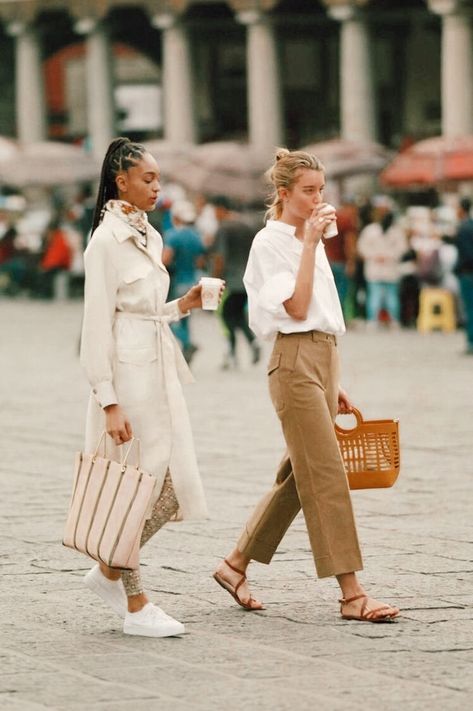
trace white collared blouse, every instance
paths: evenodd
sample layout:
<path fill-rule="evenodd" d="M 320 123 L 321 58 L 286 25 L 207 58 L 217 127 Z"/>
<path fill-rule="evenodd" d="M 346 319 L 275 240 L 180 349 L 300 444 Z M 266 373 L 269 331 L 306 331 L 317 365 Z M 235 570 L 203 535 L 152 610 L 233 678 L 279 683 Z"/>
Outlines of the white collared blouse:
<path fill-rule="evenodd" d="M 332 273 L 322 241 L 318 243 L 315 256 L 314 279 L 313 293 L 306 320 L 293 319 L 287 312 L 283 303 L 293 295 L 303 247 L 302 243 L 295 235 L 295 227 L 280 221 L 268 220 L 264 228 L 258 232 L 253 241 L 243 281 L 248 294 L 249 325 L 257 336 L 264 339 L 273 339 L 278 332 L 287 333 L 303 332 L 315 330 L 340 336 L 346 331 L 340 302 Z"/>

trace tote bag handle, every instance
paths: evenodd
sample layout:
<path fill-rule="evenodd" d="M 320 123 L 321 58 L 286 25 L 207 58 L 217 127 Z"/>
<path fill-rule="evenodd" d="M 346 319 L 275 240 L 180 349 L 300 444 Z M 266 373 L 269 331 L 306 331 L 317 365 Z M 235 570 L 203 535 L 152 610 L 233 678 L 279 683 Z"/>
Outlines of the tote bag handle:
<path fill-rule="evenodd" d="M 136 466 L 139 469 L 141 466 L 141 447 L 140 438 L 132 437 L 126 452 L 124 456 L 125 457 L 121 456 L 121 464 L 123 469 L 127 466 L 128 458 L 133 447 L 136 442 L 138 452 L 138 462 Z M 104 430 L 101 435 L 93 456 L 93 462 L 97 457 L 102 444 L 103 442 L 103 454 L 104 458 L 107 458 L 107 434 L 105 430 Z M 124 450 L 121 450 L 122 455 Z"/>

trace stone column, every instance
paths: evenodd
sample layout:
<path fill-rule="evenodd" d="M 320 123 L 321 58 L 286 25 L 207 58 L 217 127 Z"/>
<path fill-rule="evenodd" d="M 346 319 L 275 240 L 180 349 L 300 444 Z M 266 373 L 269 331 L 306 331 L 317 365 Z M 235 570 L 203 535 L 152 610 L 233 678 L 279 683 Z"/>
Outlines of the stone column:
<path fill-rule="evenodd" d="M 248 125 L 249 141 L 259 152 L 270 152 L 283 141 L 283 122 L 280 81 L 274 28 L 265 14 L 255 10 L 247 10 L 237 13 L 237 20 L 247 26 L 247 69 Z"/>
<path fill-rule="evenodd" d="M 163 84 L 164 138 L 171 143 L 178 145 L 195 143 L 197 137 L 191 56 L 190 44 L 187 30 L 177 16 L 169 12 L 153 16 L 152 24 L 162 31 L 162 70 Z"/>
<path fill-rule="evenodd" d="M 86 36 L 86 71 L 88 126 L 92 152 L 98 159 L 102 158 L 115 133 L 114 77 L 113 79 L 111 45 L 109 37 L 103 24 L 94 18 L 85 18 L 78 21 L 75 26 L 76 32 Z"/>
<path fill-rule="evenodd" d="M 352 3 L 348 3 L 329 7 L 329 15 L 341 23 L 340 34 L 340 85 L 341 137 L 356 141 L 375 141 L 377 137 L 376 120 L 376 111 L 369 32 L 362 14 Z"/>
<path fill-rule="evenodd" d="M 435 87 L 435 77 L 431 77 L 431 67 L 436 72 L 432 62 L 430 54 L 432 47 L 426 42 L 429 38 L 423 30 L 420 21 L 413 19 L 410 26 L 408 39 L 406 43 L 406 65 L 404 115 L 404 132 L 408 135 L 416 136 L 423 133 L 425 129 L 425 105 L 431 91 L 431 87 Z"/>
<path fill-rule="evenodd" d="M 33 26 L 19 22 L 14 22 L 7 26 L 8 33 L 15 38 L 16 44 L 15 58 L 16 66 L 15 74 L 16 96 L 16 119 L 18 139 L 23 143 L 30 143 L 45 140 L 47 135 L 47 127 L 41 49 L 38 32 Z"/>
<path fill-rule="evenodd" d="M 459 136 L 473 133 L 473 40 L 471 16 L 462 10 L 463 4 L 457 0 L 429 0 L 430 9 L 442 17 L 441 81 L 442 121 L 442 134 L 448 136 Z"/>

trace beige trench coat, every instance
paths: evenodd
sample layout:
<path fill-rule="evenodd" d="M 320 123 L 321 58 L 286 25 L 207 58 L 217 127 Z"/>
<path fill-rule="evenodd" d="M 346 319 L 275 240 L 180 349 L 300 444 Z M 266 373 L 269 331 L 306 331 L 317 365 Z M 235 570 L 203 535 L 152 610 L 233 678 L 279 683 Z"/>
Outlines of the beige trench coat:
<path fill-rule="evenodd" d="M 85 296 L 81 348 L 81 361 L 92 388 L 86 422 L 85 452 L 93 452 L 105 427 L 105 414 L 103 408 L 110 404 L 119 403 L 130 421 L 135 435 L 141 440 L 141 467 L 157 478 L 156 490 L 159 495 L 168 467 L 170 471 L 182 518 L 205 518 L 208 513 L 197 465 L 189 417 L 180 383 L 192 382 L 193 378 L 168 323 L 182 317 L 176 301 L 166 302 L 169 286 L 169 275 L 161 260 L 162 240 L 158 232 L 149 227 L 147 248 L 140 244 L 138 231 L 112 213 L 106 212 L 102 222 L 95 232 L 85 252 Z M 107 437 L 107 456 L 120 461 L 120 450 L 128 445 L 117 447 Z"/>

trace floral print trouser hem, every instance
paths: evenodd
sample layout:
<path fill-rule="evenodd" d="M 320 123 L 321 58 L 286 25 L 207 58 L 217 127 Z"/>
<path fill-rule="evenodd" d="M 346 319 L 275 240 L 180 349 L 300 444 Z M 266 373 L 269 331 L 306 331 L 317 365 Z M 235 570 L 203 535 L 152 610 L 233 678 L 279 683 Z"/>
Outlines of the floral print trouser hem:
<path fill-rule="evenodd" d="M 146 522 L 143 531 L 140 543 L 140 548 L 166 523 L 178 512 L 178 502 L 174 490 L 169 470 L 165 477 L 162 489 L 159 497 L 153 509 L 151 516 Z M 131 571 L 122 571 L 121 576 L 127 596 L 137 595 L 144 592 L 139 568 Z"/>

